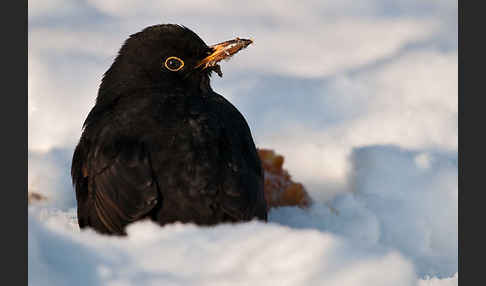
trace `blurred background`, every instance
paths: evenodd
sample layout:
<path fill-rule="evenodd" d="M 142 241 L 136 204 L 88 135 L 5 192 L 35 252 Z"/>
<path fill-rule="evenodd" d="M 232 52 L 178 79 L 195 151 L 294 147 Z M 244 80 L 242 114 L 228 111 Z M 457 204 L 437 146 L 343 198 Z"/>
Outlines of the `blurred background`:
<path fill-rule="evenodd" d="M 204 1 L 36 0 L 29 1 L 28 58 L 28 103 L 29 189 L 47 196 L 53 206 L 62 209 L 75 208 L 75 200 L 69 173 L 72 153 L 81 133 L 82 124 L 94 102 L 103 73 L 108 69 L 125 39 L 149 25 L 168 23 L 182 24 L 193 30 L 209 45 L 236 37 L 253 38 L 256 42 L 221 66 L 224 76 L 211 78 L 213 89 L 223 95 L 241 111 L 249 123 L 257 147 L 273 149 L 285 157 L 284 166 L 296 181 L 303 183 L 316 202 L 326 204 L 331 202 L 341 213 L 340 220 L 323 222 L 317 208 L 311 216 L 318 216 L 311 225 L 396 247 L 414 260 L 420 274 L 450 276 L 457 272 L 457 243 L 458 53 L 457 1 L 440 0 L 286 1 L 230 1 L 214 0 Z M 292 226 L 292 219 L 283 211 L 270 216 L 275 221 Z M 348 193 L 362 194 L 358 199 L 342 196 Z M 400 229 L 395 226 L 397 221 L 404 222 Z M 412 235 L 403 240 L 403 233 Z M 302 227 L 302 220 L 294 225 Z"/>

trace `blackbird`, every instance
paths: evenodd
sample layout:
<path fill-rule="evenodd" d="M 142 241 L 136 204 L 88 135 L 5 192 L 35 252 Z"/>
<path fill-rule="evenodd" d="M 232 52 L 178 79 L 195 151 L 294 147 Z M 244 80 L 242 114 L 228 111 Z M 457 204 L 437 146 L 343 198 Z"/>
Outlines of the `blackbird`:
<path fill-rule="evenodd" d="M 81 137 L 72 157 L 71 174 L 76 195 L 79 228 L 91 227 L 99 233 L 124 235 L 127 224 L 144 219 L 149 219 L 161 225 L 174 222 L 193 223 L 200 225 L 214 225 L 218 223 L 247 221 L 252 219 L 267 220 L 267 209 L 264 194 L 264 176 L 262 166 L 248 125 L 241 113 L 226 99 L 212 90 L 209 82 L 212 71 L 223 76 L 218 62 L 231 56 L 251 44 L 252 40 L 238 38 L 209 46 L 195 33 L 186 27 L 172 24 L 162 24 L 148 27 L 130 36 L 121 47 L 113 63 L 103 76 L 94 105 L 84 122 Z"/>

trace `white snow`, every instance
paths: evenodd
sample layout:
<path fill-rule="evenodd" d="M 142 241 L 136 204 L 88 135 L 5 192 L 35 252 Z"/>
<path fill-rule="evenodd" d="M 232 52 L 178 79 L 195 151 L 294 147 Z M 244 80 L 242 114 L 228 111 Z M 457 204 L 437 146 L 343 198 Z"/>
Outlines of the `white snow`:
<path fill-rule="evenodd" d="M 457 286 L 458 284 L 458 273 L 456 273 L 453 277 L 441 279 L 435 278 L 437 277 L 427 278 L 419 281 L 419 282 L 418 286 Z"/>
<path fill-rule="evenodd" d="M 238 225 L 222 225 L 211 228 L 202 228 L 192 225 L 173 224 L 162 228 L 150 222 L 143 222 L 129 226 L 127 239 L 101 236 L 89 231 L 78 233 L 71 233 L 60 227 L 46 227 L 33 216 L 29 214 L 29 285 L 250 285 L 414 285 L 415 277 L 412 265 L 397 252 L 355 246 L 349 241 L 329 233 L 322 233 L 315 230 L 297 230 L 271 223 L 252 222 Z"/>
<path fill-rule="evenodd" d="M 428 154 L 430 166 L 426 171 L 416 163 L 416 157 L 425 153 L 408 151 L 388 146 L 376 146 L 358 149 L 353 152 L 353 176 L 349 178 L 354 187 L 351 192 L 339 195 L 330 202 L 317 201 L 308 211 L 291 206 L 271 210 L 268 224 L 254 221 L 235 225 L 228 224 L 211 227 L 200 227 L 190 224 L 176 224 L 160 227 L 149 221 L 133 224 L 128 229 L 128 237 L 123 238 L 98 235 L 91 230 L 81 231 L 77 226 L 75 208 L 66 211 L 44 206 L 31 206 L 29 210 L 29 285 L 336 285 L 457 285 L 457 169 L 455 158 L 441 154 Z"/>
<path fill-rule="evenodd" d="M 297 228 L 315 228 L 320 230 L 333 232 L 353 239 L 358 242 L 370 245 L 379 245 L 399 250 L 404 256 L 412 260 L 419 275 L 450 277 L 458 270 L 458 218 L 457 159 L 454 155 L 432 153 L 414 152 L 391 146 L 374 146 L 355 149 L 351 157 L 353 168 L 352 174 L 349 179 L 350 191 L 337 196 L 326 205 L 315 204 L 309 211 L 293 208 L 281 208 L 270 213 L 271 220 Z M 430 167 L 426 169 L 416 162 L 416 157 L 428 153 Z"/>

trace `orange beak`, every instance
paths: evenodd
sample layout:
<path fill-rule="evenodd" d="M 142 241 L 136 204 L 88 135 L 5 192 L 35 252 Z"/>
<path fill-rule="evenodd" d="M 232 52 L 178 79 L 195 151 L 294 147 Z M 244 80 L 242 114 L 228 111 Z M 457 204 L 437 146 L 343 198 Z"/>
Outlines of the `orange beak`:
<path fill-rule="evenodd" d="M 235 54 L 249 45 L 253 43 L 253 40 L 249 39 L 243 39 L 237 38 L 232 40 L 227 41 L 216 44 L 210 47 L 212 49 L 212 53 L 202 60 L 196 65 L 196 68 L 202 67 L 204 69 L 211 67 L 215 67 L 217 73 L 221 76 L 223 76 L 217 64 L 222 60 L 227 60 Z"/>

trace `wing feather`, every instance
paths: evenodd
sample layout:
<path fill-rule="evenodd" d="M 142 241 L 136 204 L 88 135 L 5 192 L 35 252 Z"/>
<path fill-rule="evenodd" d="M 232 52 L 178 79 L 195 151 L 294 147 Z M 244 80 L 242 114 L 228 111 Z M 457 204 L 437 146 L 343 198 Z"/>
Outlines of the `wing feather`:
<path fill-rule="evenodd" d="M 84 168 L 87 172 L 87 190 L 88 194 L 86 203 L 78 204 L 78 214 L 85 224 L 99 229 L 103 229 L 108 233 L 124 234 L 124 229 L 126 225 L 141 218 L 153 209 L 160 199 L 158 190 L 152 171 L 148 153 L 142 144 L 135 141 L 119 139 L 116 143 L 105 148 L 93 155 Z"/>

